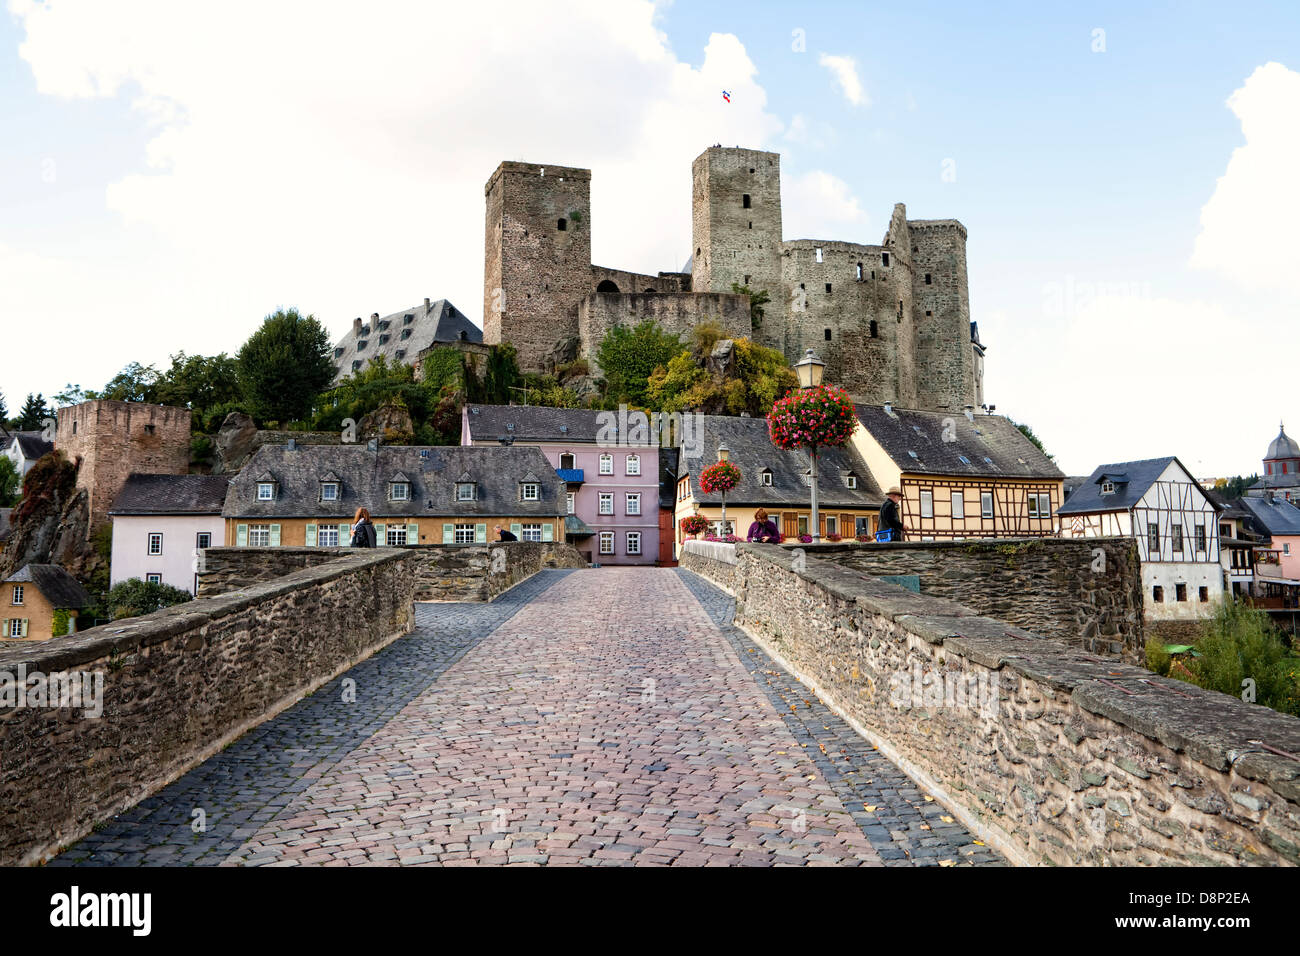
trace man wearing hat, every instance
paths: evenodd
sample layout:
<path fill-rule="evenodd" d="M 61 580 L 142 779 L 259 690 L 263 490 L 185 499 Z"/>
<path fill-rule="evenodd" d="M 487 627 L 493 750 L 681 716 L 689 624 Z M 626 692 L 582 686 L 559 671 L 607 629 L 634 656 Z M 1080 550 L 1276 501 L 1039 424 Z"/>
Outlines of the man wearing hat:
<path fill-rule="evenodd" d="M 888 490 L 886 499 L 880 509 L 878 529 L 882 534 L 878 535 L 878 540 L 893 541 L 900 541 L 904 540 L 905 529 L 901 519 L 899 505 L 902 499 L 901 489 L 897 486 L 893 486 Z M 884 531 L 889 533 L 887 537 L 883 535 Z"/>

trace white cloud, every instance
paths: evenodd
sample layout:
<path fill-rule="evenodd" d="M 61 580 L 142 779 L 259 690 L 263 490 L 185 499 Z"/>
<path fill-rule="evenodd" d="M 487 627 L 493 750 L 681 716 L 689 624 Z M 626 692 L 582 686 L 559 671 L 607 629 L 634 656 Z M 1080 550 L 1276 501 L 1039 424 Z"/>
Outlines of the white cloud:
<path fill-rule="evenodd" d="M 863 87 L 857 72 L 856 61 L 851 57 L 820 53 L 818 64 L 827 68 L 832 74 L 833 84 L 844 96 L 852 106 L 870 106 L 870 100 Z"/>
<path fill-rule="evenodd" d="M 1257 68 L 1226 102 L 1240 121 L 1245 144 L 1234 150 L 1224 175 L 1218 179 L 1214 193 L 1201 211 L 1201 227 L 1191 258 L 1191 266 L 1219 274 L 1250 288 L 1268 287 L 1291 298 L 1298 296 L 1292 273 L 1300 256 L 1300 236 L 1295 225 L 1300 218 L 1300 190 L 1297 186 L 1296 160 L 1300 153 L 1300 74 L 1272 61 Z"/>
<path fill-rule="evenodd" d="M 880 241 L 862 238 L 868 227 L 868 218 L 845 181 L 823 170 L 814 170 L 799 176 L 782 175 L 782 197 L 783 231 L 787 239 L 820 238 L 848 241 Z M 851 236 L 844 233 L 847 227 L 853 227 Z"/>
<path fill-rule="evenodd" d="M 651 272 L 679 268 L 690 250 L 691 160 L 712 143 L 767 147 L 783 126 L 768 110 L 757 69 L 736 36 L 713 34 L 698 68 L 678 59 L 655 23 L 655 5 L 643 0 L 572 0 L 565 10 L 524 0 L 502 3 L 488 16 L 472 5 L 225 2 L 208 6 L 141 0 L 114 4 L 69 0 L 47 5 L 9 0 L 27 34 L 21 49 L 42 95 L 65 98 L 119 98 L 129 103 L 151 138 L 135 172 L 104 181 L 104 209 L 88 211 L 122 236 L 115 262 L 85 260 L 73 237 L 23 250 L 60 265 L 61 285 L 95 292 L 93 313 L 81 297 L 51 296 L 48 277 L 0 262 L 14 281 L 0 289 L 0 315 L 40 302 L 42 319 L 67 331 L 68 346 L 55 358 L 4 374 L 6 389 L 50 391 L 70 378 L 95 388 L 129 360 L 153 361 L 175 351 L 235 349 L 264 315 L 283 304 L 314 312 L 338 335 L 356 315 L 395 310 L 427 296 L 449 298 L 473 318 L 481 316 L 485 182 L 500 161 L 517 159 L 592 168 L 593 259 L 600 264 Z M 130 336 L 109 336 L 111 327 L 131 328 Z M 16 244 L 0 224 L 0 241 Z"/>

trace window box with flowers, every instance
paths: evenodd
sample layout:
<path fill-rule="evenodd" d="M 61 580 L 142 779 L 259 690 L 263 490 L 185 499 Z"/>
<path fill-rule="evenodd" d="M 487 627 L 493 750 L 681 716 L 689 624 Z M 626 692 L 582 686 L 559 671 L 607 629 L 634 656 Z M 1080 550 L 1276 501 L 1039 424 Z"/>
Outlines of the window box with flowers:
<path fill-rule="evenodd" d="M 683 533 L 689 535 L 694 538 L 708 529 L 709 523 L 706 517 L 697 514 L 683 518 L 680 524 Z"/>

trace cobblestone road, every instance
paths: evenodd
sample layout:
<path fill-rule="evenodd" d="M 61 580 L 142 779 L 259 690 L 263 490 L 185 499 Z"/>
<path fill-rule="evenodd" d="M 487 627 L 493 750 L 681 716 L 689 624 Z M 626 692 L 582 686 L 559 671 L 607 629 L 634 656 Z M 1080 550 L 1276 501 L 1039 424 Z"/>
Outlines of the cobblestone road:
<path fill-rule="evenodd" d="M 600 865 L 965 865 L 1002 862 L 731 624 L 732 599 L 690 572 L 661 569 L 604 569 L 579 572 L 545 571 L 490 604 L 417 605 L 417 629 L 246 736 L 163 791 L 104 825 L 49 865 L 569 864 Z"/>

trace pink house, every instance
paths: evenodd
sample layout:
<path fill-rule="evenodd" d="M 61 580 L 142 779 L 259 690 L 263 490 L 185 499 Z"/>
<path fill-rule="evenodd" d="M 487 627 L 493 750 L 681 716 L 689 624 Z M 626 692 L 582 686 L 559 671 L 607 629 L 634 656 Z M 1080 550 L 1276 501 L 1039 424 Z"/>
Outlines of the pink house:
<path fill-rule="evenodd" d="M 462 412 L 461 445 L 517 444 L 538 447 L 566 484 L 567 498 L 566 538 L 594 565 L 653 565 L 658 557 L 659 522 L 659 447 L 642 435 L 629 432 L 624 421 L 621 433 L 618 413 L 579 409 L 518 406 L 467 405 Z M 624 439 L 637 438 L 637 444 Z"/>

